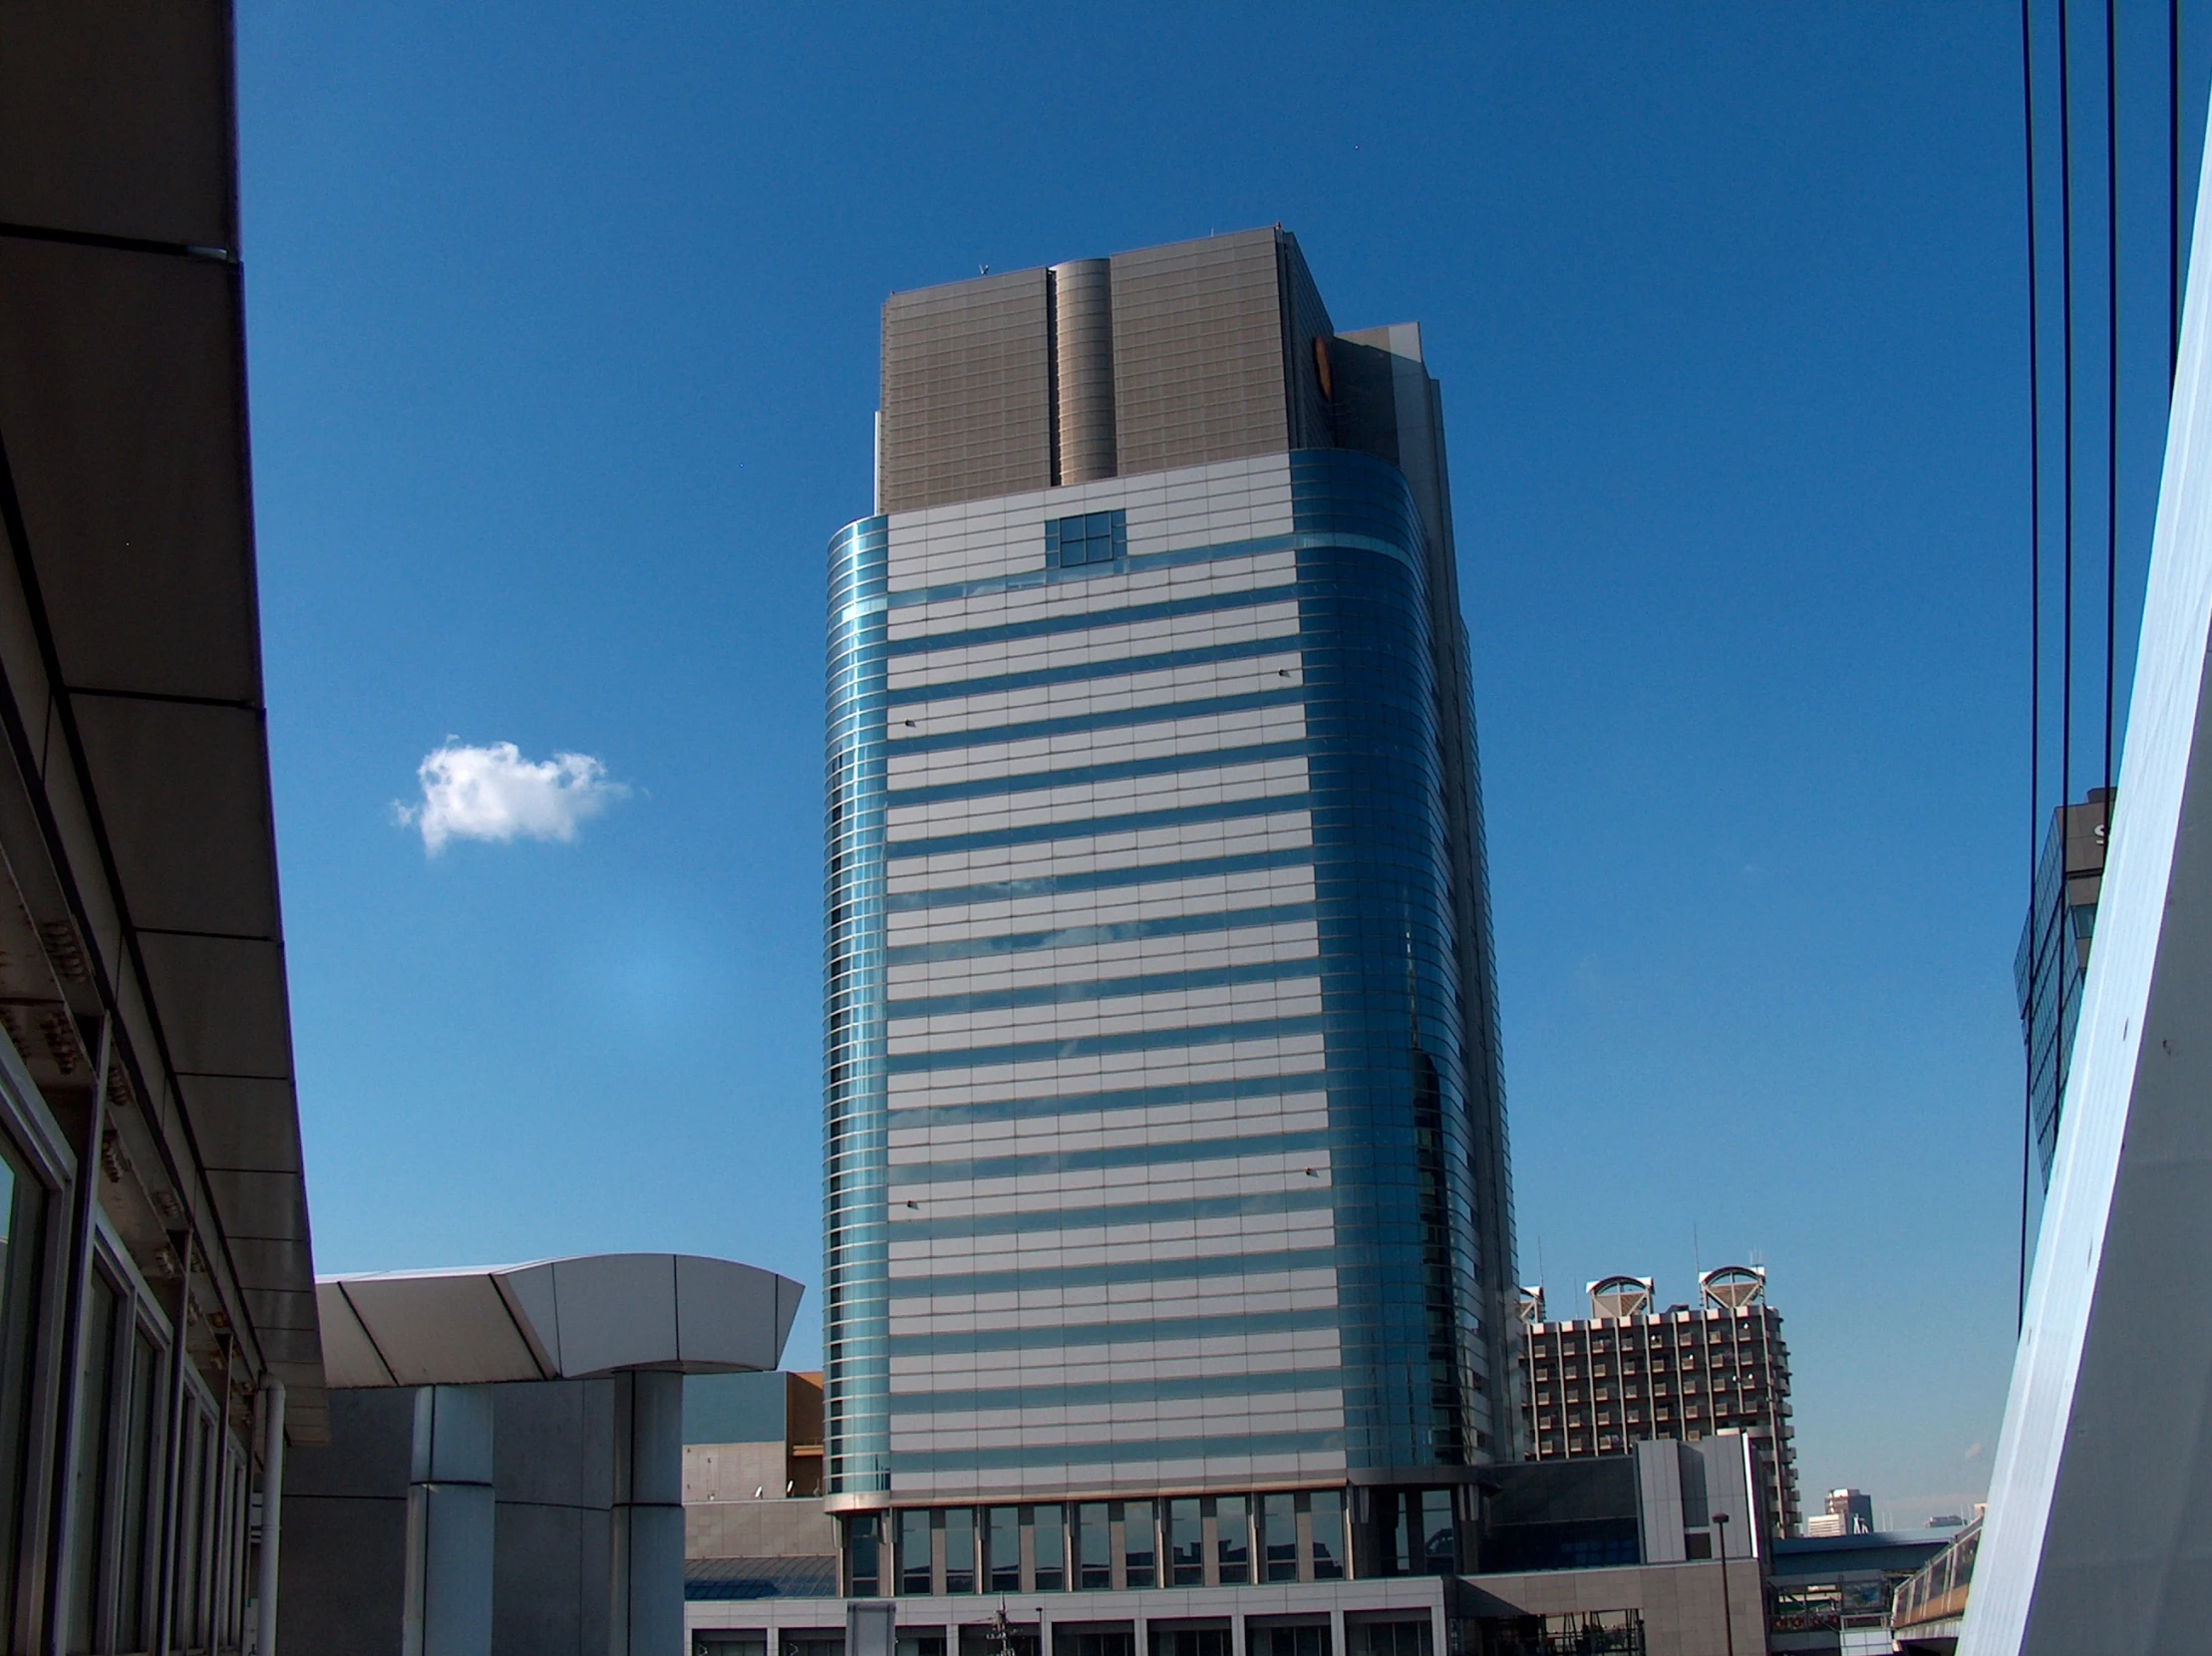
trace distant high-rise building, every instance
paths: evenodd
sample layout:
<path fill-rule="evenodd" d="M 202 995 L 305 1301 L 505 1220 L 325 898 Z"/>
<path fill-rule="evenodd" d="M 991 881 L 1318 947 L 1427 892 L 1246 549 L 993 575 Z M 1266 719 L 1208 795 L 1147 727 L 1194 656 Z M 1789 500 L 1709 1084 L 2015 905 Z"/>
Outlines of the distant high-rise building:
<path fill-rule="evenodd" d="M 1703 1273 L 1700 1305 L 1655 1309 L 1653 1279 L 1618 1276 L 1590 1284 L 1588 1318 L 1547 1321 L 1540 1287 L 1523 1289 L 1524 1365 L 1528 1418 L 1528 1460 L 1580 1460 L 1632 1454 L 1638 1442 L 1665 1439 L 1693 1442 L 1722 1433 L 1741 1433 L 1750 1440 L 1770 1535 L 1793 1534 L 1799 1516 L 1787 1353 L 1778 1312 L 1765 1302 L 1765 1274 L 1760 1268 L 1731 1266 Z"/>
<path fill-rule="evenodd" d="M 2094 789 L 2083 803 L 2054 810 L 2038 863 L 2031 907 L 2016 954 L 2016 991 L 2027 1051 L 2029 1112 L 2041 1193 L 2049 1188 L 2062 1111 L 2066 1072 L 2079 1013 L 2104 865 L 2112 799 L 2110 790 Z"/>
<path fill-rule="evenodd" d="M 1474 740 L 1437 392 L 1413 325 L 1339 335 L 1290 234 L 1270 228 L 895 295 L 885 306 L 876 509 L 832 540 L 828 693 L 826 1481 L 852 1595 L 1231 1584 L 1454 1570 L 1479 1463 L 1515 1454 L 1512 1222 Z"/>
<path fill-rule="evenodd" d="M 1830 1490 L 1825 1499 L 1823 1512 L 1809 1517 L 1804 1521 L 1804 1533 L 1810 1537 L 1830 1537 L 1872 1533 L 1874 1529 L 1872 1504 L 1869 1496 L 1853 1488 Z"/>

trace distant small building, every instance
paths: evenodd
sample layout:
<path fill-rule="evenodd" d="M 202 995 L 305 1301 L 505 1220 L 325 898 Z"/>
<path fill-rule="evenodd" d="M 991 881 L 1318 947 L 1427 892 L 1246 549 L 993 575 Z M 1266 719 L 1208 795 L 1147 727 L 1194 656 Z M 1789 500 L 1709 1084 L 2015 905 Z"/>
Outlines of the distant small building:
<path fill-rule="evenodd" d="M 1528 1460 L 1580 1460 L 1630 1454 L 1639 1442 L 1670 1439 L 1691 1444 L 1721 1433 L 1740 1433 L 1748 1439 L 1760 1474 L 1763 1527 L 1771 1537 L 1794 1533 L 1799 1517 L 1787 1356 L 1778 1313 L 1765 1302 L 1765 1273 L 1756 1267 L 1728 1266 L 1701 1275 L 1701 1306 L 1654 1310 L 1654 1280 L 1617 1275 L 1588 1285 L 1589 1317 L 1548 1321 L 1541 1287 L 1522 1289 L 1523 1367 Z"/>
<path fill-rule="evenodd" d="M 1838 1489 L 1830 1491 L 1826 1497 L 1824 1512 L 1805 1519 L 1803 1533 L 1809 1537 L 1831 1537 L 1873 1533 L 1874 1529 L 1872 1504 L 1869 1495 L 1854 1489 Z M 1931 1520 L 1931 1528 L 1943 1520 Z M 1955 1525 L 1961 1520 L 1954 1518 L 1949 1521 Z"/>

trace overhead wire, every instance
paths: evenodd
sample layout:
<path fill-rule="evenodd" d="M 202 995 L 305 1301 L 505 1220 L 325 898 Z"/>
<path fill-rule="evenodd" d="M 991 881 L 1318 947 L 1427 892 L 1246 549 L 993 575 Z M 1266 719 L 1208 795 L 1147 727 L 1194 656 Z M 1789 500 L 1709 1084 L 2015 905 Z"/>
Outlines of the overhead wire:
<path fill-rule="evenodd" d="M 2116 0 L 2105 0 L 2105 77 L 2107 227 L 2107 342 L 2106 556 L 2104 606 L 2104 693 L 2101 786 L 2100 855 L 2109 845 L 2112 800 L 2115 694 L 2116 599 L 2120 357 L 2118 191 L 2118 134 L 2116 96 Z"/>
<path fill-rule="evenodd" d="M 2031 669 L 2030 722 L 2030 784 L 2031 800 L 2029 856 L 2030 934 L 2029 973 L 2031 1006 L 2040 947 L 2036 894 L 2041 832 L 2041 637 L 2042 583 L 2039 251 L 2037 223 L 2035 100 L 2033 69 L 2032 0 L 2021 0 L 2021 15 L 2028 262 L 2030 461 Z M 2025 1089 L 2021 1173 L 2018 1318 L 2024 1318 L 2028 1251 L 2028 1232 L 2034 1139 L 2034 1069 L 2032 1048 Z"/>

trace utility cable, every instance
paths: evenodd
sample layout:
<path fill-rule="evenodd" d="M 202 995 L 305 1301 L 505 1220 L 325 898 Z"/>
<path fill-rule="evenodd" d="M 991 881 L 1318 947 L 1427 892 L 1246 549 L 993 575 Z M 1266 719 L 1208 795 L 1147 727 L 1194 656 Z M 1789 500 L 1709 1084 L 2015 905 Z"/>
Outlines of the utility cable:
<path fill-rule="evenodd" d="M 2168 78 L 2169 243 L 2169 401 L 2178 363 L 2178 343 L 2181 314 L 2180 268 L 2180 187 L 2181 0 L 2169 0 L 2168 13 L 2169 74 Z"/>
<path fill-rule="evenodd" d="M 2075 580 L 2074 340 L 2070 112 L 2070 37 L 2067 0 L 2058 0 L 2059 47 L 2058 76 L 2060 129 L 2062 436 L 2062 523 L 2059 802 L 2055 828 L 2059 865 L 2059 886 L 2056 907 L 2061 925 L 2058 943 L 2063 950 L 2066 810 L 2070 803 L 2073 645 Z M 2061 962 L 2057 969 L 2054 1099 L 2062 1113 L 2069 1044 L 2066 1038 L 2067 972 Z"/>
<path fill-rule="evenodd" d="M 2031 665 L 2030 726 L 2031 821 L 2029 875 L 2030 938 L 2028 1000 L 2031 1013 L 2022 1146 L 2019 1268 L 2019 1289 L 2016 1301 L 2016 1334 L 2025 1310 L 2029 1210 L 2034 1140 L 2033 1002 L 2040 951 L 2040 928 L 2036 892 L 2041 827 L 2040 764 L 2041 698 L 2041 454 L 2038 254 L 2032 26 L 2032 0 L 2022 0 L 2021 11 L 2028 262 L 2030 465 Z"/>
<path fill-rule="evenodd" d="M 2105 79 L 2107 219 L 2107 467 L 2104 671 L 2102 770 L 2102 820 L 2099 828 L 2101 855 L 2108 854 L 2112 804 L 2115 692 L 2116 594 L 2120 358 L 2117 111 L 2116 106 L 2116 0 L 2105 0 L 2106 50 Z"/>

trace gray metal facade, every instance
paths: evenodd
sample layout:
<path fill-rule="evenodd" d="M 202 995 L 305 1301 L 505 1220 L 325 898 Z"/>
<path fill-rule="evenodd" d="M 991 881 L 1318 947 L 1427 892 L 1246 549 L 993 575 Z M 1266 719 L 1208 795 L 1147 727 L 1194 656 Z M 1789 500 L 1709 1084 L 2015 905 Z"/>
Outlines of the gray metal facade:
<path fill-rule="evenodd" d="M 1114 476 L 1043 488 L 1072 458 L 1053 319 L 1064 266 L 894 298 L 886 308 L 881 514 L 849 525 L 831 544 L 827 1085 L 827 1488 L 835 1508 L 1140 1495 L 1167 1576 L 1174 1544 L 1166 1494 L 1205 1500 L 1205 1545 L 1257 1518 L 1250 1492 L 1378 1488 L 1351 1500 L 1355 1568 L 1362 1522 L 1394 1526 L 1398 1486 L 1449 1486 L 1514 1447 L 1511 1223 L 1472 732 L 1435 390 L 1411 327 L 1336 338 L 1292 237 L 1266 230 L 1116 256 L 1109 265 Z M 989 429 L 1010 431 L 1020 454 L 986 453 Z"/>
<path fill-rule="evenodd" d="M 318 1442 L 327 1423 L 293 1073 L 259 649 L 236 203 L 230 7 L 214 0 L 112 9 L 25 0 L 0 23 L 0 1648 L 97 1652 L 237 1649 L 250 1621 L 249 1504 L 271 1441 Z"/>

